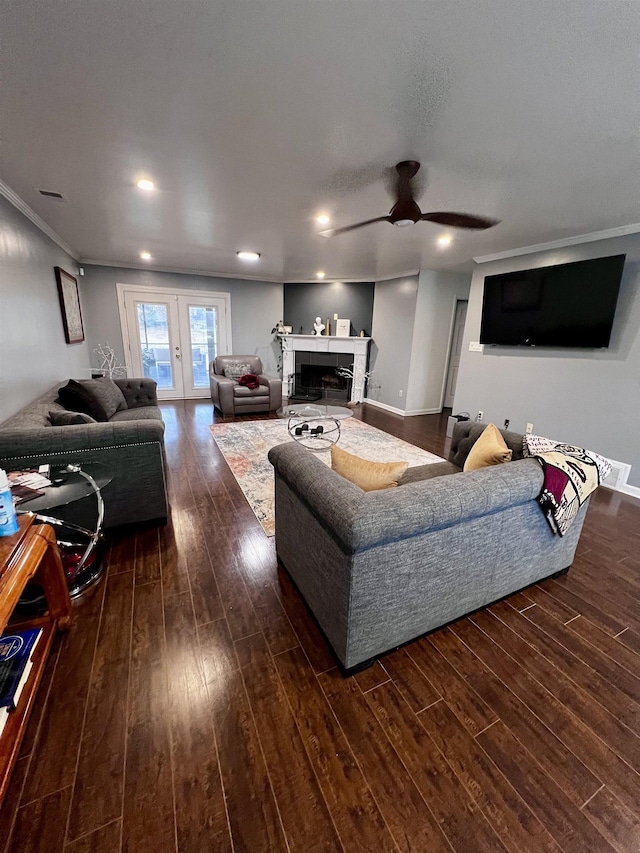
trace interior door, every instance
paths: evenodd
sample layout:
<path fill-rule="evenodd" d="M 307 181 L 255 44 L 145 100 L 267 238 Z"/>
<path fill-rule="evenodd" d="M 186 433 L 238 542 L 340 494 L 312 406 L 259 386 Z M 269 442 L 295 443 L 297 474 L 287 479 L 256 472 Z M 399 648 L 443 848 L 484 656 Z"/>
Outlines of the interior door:
<path fill-rule="evenodd" d="M 445 386 L 444 407 L 453 407 L 463 341 L 464 328 L 465 324 L 468 302 L 463 300 L 457 300 L 456 307 L 454 324 L 450 350 L 449 362 Z"/>
<path fill-rule="evenodd" d="M 207 295 L 194 292 L 174 292 L 143 287 L 118 285 L 121 308 L 121 319 L 126 358 L 129 375 L 150 377 L 158 383 L 158 399 L 205 397 L 210 395 L 208 371 L 210 362 L 219 354 L 229 354 L 231 345 L 230 302 L 227 294 Z"/>
<path fill-rule="evenodd" d="M 125 292 L 124 302 L 129 346 L 130 375 L 150 377 L 157 382 L 158 399 L 172 399 L 184 397 L 184 388 L 177 297 L 173 294 L 166 292 L 149 292 L 143 293 Z"/>

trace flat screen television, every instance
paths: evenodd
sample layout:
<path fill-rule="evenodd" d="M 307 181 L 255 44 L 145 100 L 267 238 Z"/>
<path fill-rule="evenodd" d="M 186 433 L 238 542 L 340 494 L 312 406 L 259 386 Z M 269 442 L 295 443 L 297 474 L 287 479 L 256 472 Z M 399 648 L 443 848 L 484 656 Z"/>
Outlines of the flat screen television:
<path fill-rule="evenodd" d="M 485 277 L 480 338 L 481 343 L 491 345 L 590 348 L 608 348 L 625 258 L 625 254 L 607 257 L 489 276 Z"/>

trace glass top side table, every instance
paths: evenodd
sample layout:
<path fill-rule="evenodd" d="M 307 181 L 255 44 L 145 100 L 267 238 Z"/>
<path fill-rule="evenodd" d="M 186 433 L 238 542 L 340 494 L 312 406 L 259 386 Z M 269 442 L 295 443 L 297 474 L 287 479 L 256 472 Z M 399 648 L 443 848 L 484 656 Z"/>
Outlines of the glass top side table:
<path fill-rule="evenodd" d="M 87 463 L 81 466 L 76 464 L 60 464 L 59 460 L 50 463 L 45 459 L 39 464 L 50 464 L 49 478 L 53 485 L 38 489 L 43 495 L 21 503 L 15 508 L 18 514 L 35 513 L 38 521 L 50 524 L 55 529 L 71 597 L 75 597 L 102 575 L 104 566 L 99 558 L 98 547 L 103 538 L 104 504 L 101 491 L 112 479 L 105 466 L 99 463 Z M 44 513 L 94 495 L 96 500 L 97 514 L 95 529 L 91 530 Z"/>

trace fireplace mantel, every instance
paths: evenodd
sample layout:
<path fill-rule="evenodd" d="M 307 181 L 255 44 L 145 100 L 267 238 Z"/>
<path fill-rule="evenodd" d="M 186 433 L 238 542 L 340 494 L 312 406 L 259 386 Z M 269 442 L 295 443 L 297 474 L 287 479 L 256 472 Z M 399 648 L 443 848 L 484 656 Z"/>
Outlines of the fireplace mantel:
<path fill-rule="evenodd" d="M 295 372 L 295 351 L 339 353 L 351 354 L 354 358 L 354 376 L 351 387 L 351 402 L 361 402 L 364 398 L 365 374 L 367 369 L 368 349 L 372 338 L 355 336 L 347 337 L 287 334 L 279 336 L 282 343 L 283 357 L 283 380 L 285 393 L 289 396 L 293 393 L 293 379 Z"/>

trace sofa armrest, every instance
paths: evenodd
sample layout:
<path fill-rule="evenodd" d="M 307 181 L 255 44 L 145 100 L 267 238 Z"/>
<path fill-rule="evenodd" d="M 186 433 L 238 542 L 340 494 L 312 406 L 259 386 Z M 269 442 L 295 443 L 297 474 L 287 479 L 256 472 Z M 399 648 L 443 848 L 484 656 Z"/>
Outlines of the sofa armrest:
<path fill-rule="evenodd" d="M 223 414 L 234 414 L 234 388 L 236 384 L 234 380 L 215 373 L 211 369 L 210 374 L 210 385 L 213 404 L 219 407 Z"/>
<path fill-rule="evenodd" d="M 295 442 L 288 442 L 271 448 L 267 456 L 275 469 L 277 477 L 281 477 L 312 512 L 340 541 L 349 547 L 352 540 L 355 520 L 365 493 L 351 482 L 338 475 L 316 457 L 313 452 Z"/>
<path fill-rule="evenodd" d="M 278 377 L 269 376 L 265 374 L 260 374 L 258 378 L 260 385 L 264 385 L 268 388 L 270 400 L 270 408 L 272 411 L 282 406 L 282 380 Z"/>
<path fill-rule="evenodd" d="M 157 395 L 157 384 L 155 380 L 145 377 L 143 378 L 132 378 L 114 379 L 115 384 L 119 387 L 123 394 L 127 403 L 128 408 L 131 409 L 148 406 L 156 406 L 158 402 Z"/>

